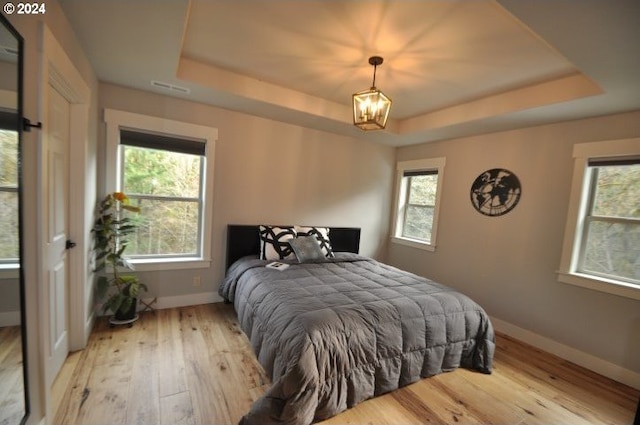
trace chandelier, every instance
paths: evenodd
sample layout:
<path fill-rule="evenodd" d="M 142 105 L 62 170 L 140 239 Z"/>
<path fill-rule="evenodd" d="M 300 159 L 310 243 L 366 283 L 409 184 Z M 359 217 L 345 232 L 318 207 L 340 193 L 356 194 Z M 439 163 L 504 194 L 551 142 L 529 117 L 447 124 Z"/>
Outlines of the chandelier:
<path fill-rule="evenodd" d="M 375 87 L 376 68 L 383 63 L 383 58 L 378 56 L 371 56 L 368 61 L 374 68 L 372 85 L 370 89 L 364 90 L 357 93 L 353 94 L 353 119 L 354 125 L 365 131 L 384 129 L 388 118 L 392 100 Z"/>

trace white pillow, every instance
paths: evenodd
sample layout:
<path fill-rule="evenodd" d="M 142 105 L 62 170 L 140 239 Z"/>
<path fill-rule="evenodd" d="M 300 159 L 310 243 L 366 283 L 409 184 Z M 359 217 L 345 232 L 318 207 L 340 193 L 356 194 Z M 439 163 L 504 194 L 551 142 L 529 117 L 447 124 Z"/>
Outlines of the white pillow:
<path fill-rule="evenodd" d="M 288 242 L 296 237 L 296 232 L 293 226 L 287 227 L 282 227 L 266 225 L 259 225 L 260 249 L 260 259 L 267 260 L 272 260 L 295 259 L 295 254 Z"/>

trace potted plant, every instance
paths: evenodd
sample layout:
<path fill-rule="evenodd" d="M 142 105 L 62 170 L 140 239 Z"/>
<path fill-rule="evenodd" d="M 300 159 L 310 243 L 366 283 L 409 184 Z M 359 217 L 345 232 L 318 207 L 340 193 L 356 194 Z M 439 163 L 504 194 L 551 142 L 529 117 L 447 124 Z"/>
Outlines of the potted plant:
<path fill-rule="evenodd" d="M 92 230 L 94 234 L 95 272 L 104 272 L 98 277 L 96 295 L 98 299 L 106 299 L 103 305 L 103 314 L 110 310 L 114 315 L 110 321 L 112 325 L 116 324 L 131 323 L 136 320 L 137 297 L 141 289 L 147 290 L 146 285 L 140 282 L 136 275 L 129 273 L 123 274 L 121 269 L 133 270 L 133 266 L 123 255 L 128 243 L 128 236 L 134 232 L 136 227 L 130 218 L 124 216 L 124 210 L 136 213 L 141 209 L 129 204 L 129 199 L 123 192 L 114 192 L 107 195 L 100 203 L 97 217 Z"/>

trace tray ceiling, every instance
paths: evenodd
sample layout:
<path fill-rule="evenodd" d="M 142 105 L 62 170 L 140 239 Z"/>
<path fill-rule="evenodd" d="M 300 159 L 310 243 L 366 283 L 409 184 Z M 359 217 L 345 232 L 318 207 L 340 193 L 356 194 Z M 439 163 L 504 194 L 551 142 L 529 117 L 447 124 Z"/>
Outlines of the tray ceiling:
<path fill-rule="evenodd" d="M 62 0 L 62 6 L 101 81 L 156 92 L 291 123 L 397 146 L 611 113 L 640 109 L 640 60 L 634 40 L 640 39 L 640 31 L 631 18 L 640 15 L 640 3 L 627 0 L 613 2 L 546 0 L 534 2 L 510 1 L 216 1 L 208 0 L 104 1 Z M 384 56 L 384 64 L 378 68 L 375 84 L 393 100 L 390 123 L 385 131 L 363 133 L 351 125 L 351 94 L 370 86 L 374 69 L 366 61 L 372 55 Z M 187 91 L 164 89 L 150 83 L 156 80 Z"/>

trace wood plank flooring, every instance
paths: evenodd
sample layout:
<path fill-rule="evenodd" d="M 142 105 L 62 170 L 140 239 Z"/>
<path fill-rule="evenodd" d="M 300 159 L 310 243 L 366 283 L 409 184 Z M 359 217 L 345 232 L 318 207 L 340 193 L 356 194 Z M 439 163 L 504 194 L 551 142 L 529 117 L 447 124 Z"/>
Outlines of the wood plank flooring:
<path fill-rule="evenodd" d="M 24 415 L 24 398 L 22 350 L 21 326 L 10 326 L 8 327 L 0 327 L 0 425 L 19 423 Z"/>
<path fill-rule="evenodd" d="M 104 319 L 99 320 L 85 350 L 70 355 L 53 387 L 54 424 L 66 425 L 135 424 L 189 425 L 235 424 L 269 385 L 269 380 L 253 355 L 248 341 L 239 328 L 232 305 L 209 304 L 197 306 L 163 310 L 143 314 L 133 327 L 110 328 Z M 493 375 L 486 375 L 462 369 L 423 380 L 386 395 L 366 401 L 351 409 L 321 423 L 325 425 L 352 424 L 514 424 L 522 425 L 547 424 L 632 424 L 640 392 L 505 336 L 498 335 Z"/>

